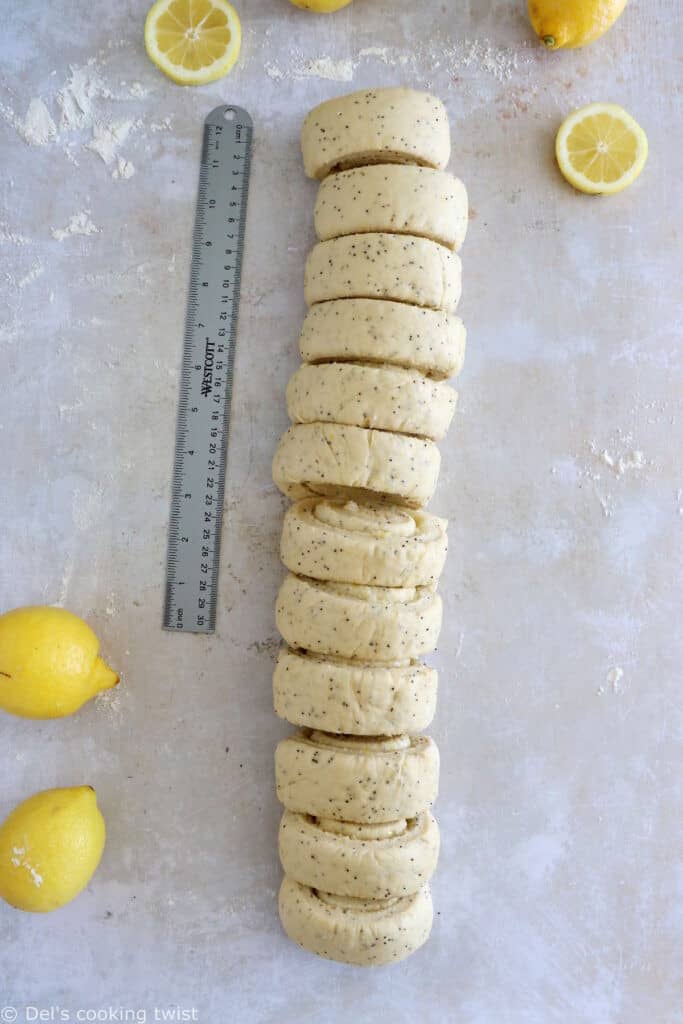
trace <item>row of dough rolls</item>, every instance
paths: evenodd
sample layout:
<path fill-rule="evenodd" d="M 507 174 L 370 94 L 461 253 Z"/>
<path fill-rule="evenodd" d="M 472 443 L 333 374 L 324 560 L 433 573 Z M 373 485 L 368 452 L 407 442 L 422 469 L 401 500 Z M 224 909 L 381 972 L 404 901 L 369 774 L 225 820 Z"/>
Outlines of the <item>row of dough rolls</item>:
<path fill-rule="evenodd" d="M 294 503 L 285 514 L 280 555 L 289 572 L 277 596 L 276 621 L 284 642 L 272 679 L 276 713 L 300 729 L 280 743 L 276 752 L 276 792 L 285 809 L 279 832 L 279 853 L 285 873 L 280 895 L 280 914 L 286 933 L 304 948 L 336 960 L 369 966 L 401 960 L 427 941 L 433 916 L 428 883 L 438 859 L 439 829 L 430 809 L 438 792 L 439 758 L 435 742 L 419 733 L 430 725 L 436 707 L 437 673 L 421 660 L 437 646 L 443 606 L 435 589 L 447 555 L 446 521 L 423 510 L 436 486 L 441 461 L 437 446 L 452 422 L 458 395 L 445 381 L 459 372 L 464 358 L 465 330 L 455 311 L 461 292 L 460 249 L 467 226 L 467 195 L 461 182 L 444 171 L 451 148 L 446 110 L 436 98 L 401 88 L 356 93 L 321 105 L 308 115 L 301 136 L 306 173 L 320 181 L 314 219 L 318 240 L 305 265 L 305 298 L 309 308 L 298 343 L 304 363 L 288 382 L 287 405 L 292 425 L 280 441 L 273 463 L 273 480 Z"/>

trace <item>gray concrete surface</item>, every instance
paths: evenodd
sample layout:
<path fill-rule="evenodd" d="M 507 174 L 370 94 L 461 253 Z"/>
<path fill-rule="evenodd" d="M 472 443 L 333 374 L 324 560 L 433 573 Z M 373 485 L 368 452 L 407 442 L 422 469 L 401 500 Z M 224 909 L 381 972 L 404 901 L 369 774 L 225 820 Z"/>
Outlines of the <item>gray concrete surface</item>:
<path fill-rule="evenodd" d="M 586 50 L 550 55 L 535 46 L 521 2 L 413 3 L 361 0 L 332 18 L 309 17 L 282 0 L 240 0 L 245 36 L 242 60 L 229 79 L 188 91 L 165 80 L 146 59 L 142 41 L 145 2 L 30 2 L 2 5 L 0 92 L 1 210 L 0 607 L 56 601 L 86 616 L 101 634 L 104 652 L 124 677 L 118 695 L 55 724 L 0 718 L 0 816 L 35 789 L 88 782 L 96 786 L 108 826 L 108 846 L 98 874 L 77 903 L 46 918 L 0 908 L 0 1005 L 16 1007 L 18 1021 L 58 1006 L 74 1019 L 143 1020 L 176 1006 L 203 1022 L 394 1022 L 403 1024 L 670 1024 L 683 1021 L 683 868 L 681 864 L 681 535 L 683 530 L 680 330 L 681 12 L 674 0 L 632 2 L 613 32 Z M 442 447 L 444 467 L 433 509 L 451 518 L 451 552 L 443 586 L 447 617 L 436 662 L 441 671 L 440 707 L 433 731 L 442 751 L 442 859 L 434 887 L 437 919 L 429 947 L 399 967 L 369 973 L 316 960 L 289 944 L 279 929 L 273 748 L 287 728 L 271 711 L 270 676 L 277 643 L 272 607 L 281 572 L 276 549 L 284 502 L 270 480 L 270 458 L 286 420 L 283 389 L 297 359 L 304 255 L 311 244 L 314 186 L 303 177 L 296 135 L 307 108 L 340 90 L 398 82 L 434 89 L 448 104 L 454 139 L 452 167 L 469 185 L 472 210 L 461 311 L 471 333 L 455 426 Z M 171 460 L 201 120 L 220 101 L 240 102 L 253 113 L 256 135 L 225 518 L 218 630 L 214 638 L 168 635 L 160 627 Z M 553 137 L 566 112 L 593 99 L 621 102 L 643 123 L 652 145 L 648 166 L 636 186 L 612 200 L 578 196 L 563 182 L 553 162 Z M 36 98 L 42 98 L 57 130 L 42 146 L 36 130 Z M 91 234 L 52 235 L 70 224 Z"/>

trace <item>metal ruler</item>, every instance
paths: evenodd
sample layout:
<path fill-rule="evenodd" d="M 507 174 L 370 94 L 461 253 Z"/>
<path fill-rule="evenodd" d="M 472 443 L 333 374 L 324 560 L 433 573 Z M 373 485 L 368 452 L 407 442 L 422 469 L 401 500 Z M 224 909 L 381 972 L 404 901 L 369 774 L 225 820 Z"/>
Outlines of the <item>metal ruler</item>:
<path fill-rule="evenodd" d="M 164 629 L 207 634 L 215 631 L 222 518 L 237 325 L 252 140 L 252 122 L 247 112 L 230 104 L 215 108 L 204 121 L 202 151 L 183 353 L 174 464 L 165 589 Z"/>

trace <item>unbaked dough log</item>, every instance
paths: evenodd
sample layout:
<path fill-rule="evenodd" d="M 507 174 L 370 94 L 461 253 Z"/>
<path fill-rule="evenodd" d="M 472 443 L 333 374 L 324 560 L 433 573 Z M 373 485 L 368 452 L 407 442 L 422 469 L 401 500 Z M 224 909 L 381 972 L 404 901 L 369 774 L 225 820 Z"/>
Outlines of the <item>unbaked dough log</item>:
<path fill-rule="evenodd" d="M 299 340 L 301 359 L 311 363 L 334 361 L 357 361 L 392 364 L 420 371 L 438 380 L 457 375 L 461 371 L 464 360 L 466 333 L 463 323 L 458 317 L 397 302 L 359 298 L 326 302 L 312 306 L 306 315 Z"/>
<path fill-rule="evenodd" d="M 291 377 L 287 389 L 287 403 L 290 419 L 296 423 L 319 422 L 332 422 L 390 431 L 440 440 L 446 435 L 454 414 L 458 393 L 446 383 L 431 380 L 418 372 L 398 367 L 339 362 L 313 365 L 304 363 Z"/>
<path fill-rule="evenodd" d="M 304 278 L 304 296 L 308 306 L 336 299 L 356 298 L 387 299 L 452 313 L 461 296 L 461 264 L 459 256 L 440 244 L 427 239 L 412 236 L 372 232 L 341 237 L 318 243 L 310 252 L 306 262 Z"/>
<path fill-rule="evenodd" d="M 423 812 L 411 819 L 372 825 L 344 822 L 285 811 L 279 828 L 279 854 L 285 873 L 300 884 L 338 895 L 377 900 L 413 894 L 429 881 L 437 865 L 439 849 L 439 828 L 430 812 Z"/>
<path fill-rule="evenodd" d="M 381 588 L 342 583 L 313 581 L 290 574 L 284 581 L 279 592 L 276 605 L 277 628 L 290 647 L 341 658 L 388 662 L 412 659 L 434 650 L 437 644 L 442 620 L 442 600 L 432 588 L 423 587 Z"/>
<path fill-rule="evenodd" d="M 281 439 L 273 460 L 273 479 L 282 492 L 293 500 L 314 495 L 364 499 L 380 496 L 411 507 L 421 507 L 430 500 L 436 487 L 440 465 L 440 455 L 437 446 L 429 440 L 352 426 L 326 423 L 296 424 L 289 428 Z"/>
<path fill-rule="evenodd" d="M 463 182 L 447 172 L 419 166 L 377 165 L 368 167 L 360 167 L 329 176 L 320 184 L 314 215 L 316 232 L 321 240 L 362 232 L 393 232 L 429 238 L 457 251 L 463 244 L 468 224 L 468 199 Z"/>
<path fill-rule="evenodd" d="M 436 670 L 416 660 L 385 664 L 346 660 L 313 654 L 305 651 L 283 648 L 278 657 L 273 678 L 274 705 L 277 714 L 292 724 L 337 734 L 376 736 L 418 733 L 428 727 L 434 716 L 437 698 L 438 676 Z"/>
<path fill-rule="evenodd" d="M 319 105 L 308 114 L 303 125 L 301 139 L 304 168 L 309 177 L 322 179 L 331 171 L 376 163 L 412 163 L 439 168 L 446 167 L 450 156 L 450 132 L 447 113 L 442 101 L 428 93 L 402 88 L 361 91 L 334 98 Z"/>
<path fill-rule="evenodd" d="M 432 739 L 426 736 L 370 737 L 333 736 L 323 732 L 302 731 L 281 741 L 276 750 L 275 760 L 277 796 L 287 809 L 299 813 L 350 822 L 373 823 L 412 818 L 431 807 L 438 794 L 439 759 L 438 750 Z"/>
<path fill-rule="evenodd" d="M 303 885 L 285 876 L 280 890 L 279 909 L 282 925 L 288 937 L 305 949 L 328 959 L 361 966 L 377 966 L 399 961 L 410 955 L 426 942 L 431 931 L 433 912 L 429 887 L 425 885 L 418 892 L 408 896 L 378 901 L 357 900 L 350 897 L 332 896 Z"/>
<path fill-rule="evenodd" d="M 282 562 L 294 573 L 315 579 L 387 587 L 436 585 L 444 565 L 448 548 L 447 521 L 425 511 L 380 504 L 364 504 L 336 499 L 313 497 L 296 502 L 288 509 L 284 520 L 280 550 Z"/>

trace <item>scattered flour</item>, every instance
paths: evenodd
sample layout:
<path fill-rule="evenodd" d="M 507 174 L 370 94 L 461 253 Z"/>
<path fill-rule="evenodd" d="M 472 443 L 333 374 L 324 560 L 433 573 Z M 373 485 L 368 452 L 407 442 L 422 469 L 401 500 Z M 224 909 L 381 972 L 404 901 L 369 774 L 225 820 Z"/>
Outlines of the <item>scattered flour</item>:
<path fill-rule="evenodd" d="M 12 231 L 6 224 L 0 224 L 0 243 L 7 243 L 16 246 L 22 246 L 27 244 L 31 241 L 27 237 L 19 233 Z"/>
<path fill-rule="evenodd" d="M 96 483 L 93 489 L 83 494 L 78 487 L 73 491 L 72 506 L 72 520 L 79 531 L 84 532 L 93 527 L 101 517 L 104 506 L 104 489 L 101 483 Z"/>
<path fill-rule="evenodd" d="M 97 154 L 107 165 L 111 165 L 116 158 L 118 149 L 125 141 L 134 125 L 133 120 L 121 120 L 107 124 L 96 123 L 93 128 L 93 137 L 86 147 Z"/>
<path fill-rule="evenodd" d="M 117 158 L 116 166 L 112 172 L 112 177 L 116 180 L 126 180 L 131 178 L 135 173 L 135 168 L 132 162 L 121 156 Z"/>
<path fill-rule="evenodd" d="M 623 687 L 621 681 L 624 675 L 624 669 L 616 665 L 608 671 L 606 677 L 606 686 L 600 686 L 597 691 L 599 695 L 604 695 L 609 690 L 615 695 L 620 695 L 623 691 Z"/>
<path fill-rule="evenodd" d="M 333 81 L 348 82 L 353 80 L 355 67 L 353 60 L 344 60 L 334 61 L 328 57 L 323 57 L 307 62 L 302 69 L 302 76 L 307 77 L 314 77 Z"/>
<path fill-rule="evenodd" d="M 23 847 L 13 847 L 11 862 L 14 866 L 25 868 L 29 873 L 36 887 L 40 887 L 43 883 L 43 878 L 36 870 L 26 858 L 26 849 Z"/>
<path fill-rule="evenodd" d="M 65 403 L 60 404 L 58 407 L 59 416 L 60 420 L 71 419 L 72 414 L 82 408 L 82 402 L 79 400 L 71 404 Z"/>
<path fill-rule="evenodd" d="M 108 165 L 114 164 L 120 147 L 137 123 L 126 119 L 111 120 L 103 109 L 100 100 L 142 99 L 149 91 L 139 82 L 120 84 L 126 89 L 114 94 L 101 74 L 101 62 L 94 56 L 82 66 L 69 66 L 69 76 L 55 96 L 59 115 L 59 129 L 55 123 L 45 102 L 39 96 L 31 99 L 25 118 L 21 119 L 9 106 L 0 103 L 0 116 L 4 117 L 29 145 L 42 146 L 57 142 L 66 159 L 75 166 L 80 166 L 73 149 L 83 146 L 96 154 Z M 133 164 L 126 160 L 126 165 L 111 176 L 117 178 L 130 178 L 134 172 Z M 84 144 L 81 133 L 92 130 L 92 139 Z"/>
<path fill-rule="evenodd" d="M 44 267 L 39 261 L 35 261 L 32 266 L 31 270 L 23 277 L 17 281 L 17 288 L 22 289 L 29 285 L 42 275 L 44 272 Z"/>
<path fill-rule="evenodd" d="M 60 242 L 71 236 L 77 235 L 88 236 L 99 232 L 99 230 L 90 218 L 89 211 L 84 210 L 73 215 L 70 220 L 67 226 L 63 228 L 53 228 L 51 233 L 53 238 Z"/>
<path fill-rule="evenodd" d="M 97 97 L 111 98 L 112 94 L 99 73 L 96 58 L 91 58 L 86 64 L 79 67 L 70 65 L 70 77 L 57 95 L 57 103 L 61 111 L 60 128 L 65 131 L 75 131 L 83 128 L 92 122 L 95 114 L 93 102 Z"/>
<path fill-rule="evenodd" d="M 121 715 L 122 710 L 121 703 L 121 687 L 118 685 L 108 690 L 103 691 L 96 696 L 95 703 L 95 707 L 99 712 L 107 714 L 113 723 L 117 722 Z"/>
<path fill-rule="evenodd" d="M 56 137 L 57 129 L 47 107 L 42 99 L 34 96 L 30 101 L 26 115 L 23 120 L 18 117 L 11 108 L 3 104 L 0 105 L 0 113 L 5 119 L 29 145 L 38 146 L 45 146 Z"/>
<path fill-rule="evenodd" d="M 358 58 L 361 60 L 374 58 L 386 64 L 391 63 L 390 49 L 386 47 L 368 47 L 359 51 Z"/>
<path fill-rule="evenodd" d="M 30 102 L 21 134 L 29 144 L 40 146 L 48 144 L 56 135 L 56 126 L 43 100 L 39 98 L 33 98 Z"/>
<path fill-rule="evenodd" d="M 352 81 L 359 66 L 370 61 L 378 61 L 386 65 L 408 69 L 414 77 L 422 81 L 421 68 L 426 65 L 430 72 L 442 68 L 454 82 L 464 70 L 480 70 L 502 83 L 511 80 L 522 64 L 531 62 L 532 57 L 522 48 L 504 47 L 494 44 L 488 39 L 463 41 L 455 43 L 443 37 L 436 37 L 415 48 L 408 50 L 373 46 L 360 49 L 354 57 L 335 59 L 327 55 L 307 59 L 299 50 L 293 49 L 282 63 L 269 62 L 265 64 L 266 73 L 274 81 L 316 78 L 344 82 Z"/>
<path fill-rule="evenodd" d="M 621 477 L 626 473 L 630 471 L 643 469 L 646 465 L 646 461 L 643 452 L 639 450 L 632 450 L 619 455 L 610 453 L 606 448 L 600 453 L 599 457 L 603 463 L 613 470 L 617 477 Z"/>

